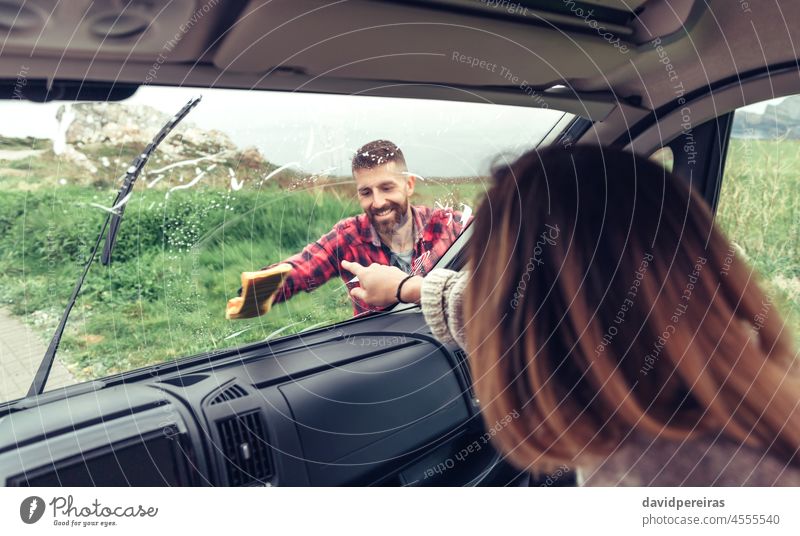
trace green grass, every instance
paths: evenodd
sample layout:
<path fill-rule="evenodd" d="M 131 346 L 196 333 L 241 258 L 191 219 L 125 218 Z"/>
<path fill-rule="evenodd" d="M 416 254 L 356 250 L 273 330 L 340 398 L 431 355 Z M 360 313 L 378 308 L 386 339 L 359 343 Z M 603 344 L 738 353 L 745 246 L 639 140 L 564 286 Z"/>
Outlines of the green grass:
<path fill-rule="evenodd" d="M 166 195 L 167 189 L 179 183 L 177 172 L 152 189 L 140 182 L 126 210 L 111 268 L 94 264 L 68 325 L 59 357 L 79 379 L 90 379 L 202 352 L 291 334 L 312 326 L 327 325 L 352 317 L 352 308 L 341 280 L 335 279 L 312 293 L 302 293 L 257 319 L 229 321 L 224 318 L 225 304 L 239 286 L 241 273 L 284 259 L 331 229 L 338 220 L 361 212 L 352 182 L 337 180 L 306 181 L 290 172 L 258 186 L 264 170 L 238 168 L 234 158 L 197 187 Z M 39 158 L 10 163 L 0 173 L 0 301 L 36 329 L 45 341 L 49 339 L 106 213 L 90 204 L 110 205 L 114 195 L 113 182 L 90 177 L 60 185 L 57 176 L 80 177 L 77 170 L 61 163 L 47 151 Z M 769 142 L 732 140 L 717 222 L 746 253 L 749 262 L 764 275 L 765 284 L 796 334 L 800 331 L 800 148 L 797 141 Z M 418 182 L 413 204 L 475 207 L 487 184 L 483 181 L 451 182 L 428 179 Z M 227 165 L 234 168 L 247 187 L 233 193 L 227 186 Z M 106 151 L 111 159 L 129 150 Z M 187 178 L 193 170 L 182 170 Z"/>
<path fill-rule="evenodd" d="M 165 189 L 149 189 L 141 182 L 127 206 L 111 268 L 95 262 L 85 283 L 62 342 L 59 357 L 79 379 L 89 379 L 189 355 L 295 333 L 312 326 L 327 325 L 352 317 L 352 306 L 342 281 L 337 278 L 311 293 L 301 293 L 286 303 L 275 305 L 270 313 L 256 319 L 228 321 L 224 318 L 225 305 L 240 286 L 240 274 L 286 258 L 330 230 L 338 220 L 361 212 L 352 184 L 281 184 L 274 182 L 255 190 L 231 191 L 207 185 L 174 192 L 167 198 Z M 90 206 L 91 202 L 110 207 L 115 193 L 108 188 L 47 184 L 31 191 L 0 187 L 0 225 L 5 231 L 0 238 L 0 299 L 14 313 L 34 325 L 46 340 L 52 333 L 107 212 Z M 463 184 L 430 181 L 418 187 L 413 204 L 471 204 L 483 189 L 481 183 Z"/>
<path fill-rule="evenodd" d="M 743 248 L 748 262 L 762 274 L 765 288 L 773 298 L 796 339 L 800 331 L 800 140 L 769 141 L 732 139 L 730 144 L 716 221 L 732 240 Z"/>

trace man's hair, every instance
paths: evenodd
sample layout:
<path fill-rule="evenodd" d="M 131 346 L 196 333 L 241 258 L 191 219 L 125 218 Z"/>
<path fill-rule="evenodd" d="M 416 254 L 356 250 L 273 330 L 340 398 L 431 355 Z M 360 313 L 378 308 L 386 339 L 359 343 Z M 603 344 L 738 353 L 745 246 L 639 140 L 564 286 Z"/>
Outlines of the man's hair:
<path fill-rule="evenodd" d="M 400 148 L 389 140 L 375 140 L 364 145 L 357 150 L 353 158 L 352 167 L 353 172 L 360 169 L 372 169 L 378 166 L 386 164 L 390 162 L 395 162 L 402 168 L 407 169 L 405 158 Z"/>

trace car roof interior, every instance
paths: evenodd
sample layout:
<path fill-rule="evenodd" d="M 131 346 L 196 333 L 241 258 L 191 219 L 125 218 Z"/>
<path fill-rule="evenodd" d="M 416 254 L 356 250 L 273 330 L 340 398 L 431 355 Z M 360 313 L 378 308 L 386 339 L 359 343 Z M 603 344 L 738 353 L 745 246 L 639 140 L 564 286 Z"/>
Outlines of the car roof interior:
<path fill-rule="evenodd" d="M 6 3 L 0 14 L 0 32 L 4 33 L 0 66 L 6 74 L 25 66 L 28 78 L 44 80 L 50 90 L 58 80 L 175 85 L 415 97 L 555 107 L 599 122 L 619 104 L 641 111 L 655 110 L 676 96 L 653 40 L 659 39 L 686 92 L 766 66 L 795 62 L 799 29 L 785 22 L 800 17 L 800 2 L 768 2 L 744 14 L 746 7 L 726 0 L 589 0 L 583 1 L 539 0 L 499 3 L 460 0 L 392 1 L 253 0 L 249 1 L 177 0 L 164 4 L 146 1 L 116 2 L 22 0 Z M 472 67 L 474 58 L 486 64 Z M 609 32 L 603 37 L 595 26 Z M 620 40 L 611 45 L 610 35 Z"/>

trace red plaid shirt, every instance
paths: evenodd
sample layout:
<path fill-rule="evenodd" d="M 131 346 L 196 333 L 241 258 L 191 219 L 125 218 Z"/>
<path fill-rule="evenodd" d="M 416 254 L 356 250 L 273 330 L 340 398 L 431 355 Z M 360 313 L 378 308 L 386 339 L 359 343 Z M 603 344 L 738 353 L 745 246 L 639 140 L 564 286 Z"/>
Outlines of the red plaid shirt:
<path fill-rule="evenodd" d="M 282 289 L 276 296 L 275 303 L 287 300 L 300 291 L 311 292 L 335 276 L 340 276 L 349 288 L 359 283 L 350 283 L 355 275 L 341 268 L 341 261 L 346 260 L 367 266 L 373 263 L 391 265 L 391 249 L 382 242 L 365 213 L 342 220 L 328 233 L 315 242 L 308 245 L 299 253 L 283 261 L 292 265 L 294 269 L 287 278 Z M 425 275 L 443 255 L 470 221 L 462 222 L 462 213 L 451 209 L 433 209 L 422 206 L 411 206 L 415 234 L 411 265 L 411 274 Z M 355 315 L 371 311 L 379 311 L 385 309 L 373 307 L 351 296 Z"/>

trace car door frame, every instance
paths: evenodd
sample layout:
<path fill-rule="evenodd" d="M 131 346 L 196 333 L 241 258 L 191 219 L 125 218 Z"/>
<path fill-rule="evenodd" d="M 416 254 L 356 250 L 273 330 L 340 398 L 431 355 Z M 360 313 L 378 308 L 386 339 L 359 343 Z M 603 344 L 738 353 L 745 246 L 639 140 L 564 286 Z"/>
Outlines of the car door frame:
<path fill-rule="evenodd" d="M 624 132 L 604 132 L 607 142 L 644 156 L 649 156 L 662 147 L 671 147 L 674 159 L 673 171 L 696 188 L 715 212 L 719 201 L 729 140 L 735 111 L 745 106 L 776 98 L 800 94 L 800 64 L 795 62 L 763 68 L 731 78 L 718 81 L 686 95 L 661 107 L 637 122 Z"/>

